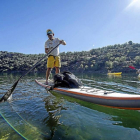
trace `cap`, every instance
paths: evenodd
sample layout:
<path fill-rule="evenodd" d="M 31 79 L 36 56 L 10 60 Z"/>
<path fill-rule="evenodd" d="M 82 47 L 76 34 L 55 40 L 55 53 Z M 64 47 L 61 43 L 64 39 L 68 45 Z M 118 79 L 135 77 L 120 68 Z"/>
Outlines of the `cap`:
<path fill-rule="evenodd" d="M 50 29 L 47 30 L 47 35 L 53 35 L 53 31 Z"/>

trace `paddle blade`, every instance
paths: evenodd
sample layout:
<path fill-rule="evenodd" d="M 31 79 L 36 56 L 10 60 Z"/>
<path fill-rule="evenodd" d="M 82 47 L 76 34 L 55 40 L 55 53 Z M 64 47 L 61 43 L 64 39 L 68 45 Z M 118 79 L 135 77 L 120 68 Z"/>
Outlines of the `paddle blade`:
<path fill-rule="evenodd" d="M 19 80 L 15 82 L 11 88 L 12 89 L 9 89 L 5 95 L 0 99 L 0 102 L 5 102 L 10 96 L 13 92 L 17 85 L 19 81 Z"/>
<path fill-rule="evenodd" d="M 130 67 L 129 68 L 134 69 L 136 68 L 132 66 L 128 66 Z"/>

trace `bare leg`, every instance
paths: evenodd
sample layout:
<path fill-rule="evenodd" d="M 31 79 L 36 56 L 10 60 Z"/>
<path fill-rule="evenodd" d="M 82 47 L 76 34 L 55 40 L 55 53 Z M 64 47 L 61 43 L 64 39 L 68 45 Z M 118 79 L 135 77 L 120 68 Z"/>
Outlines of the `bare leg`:
<path fill-rule="evenodd" d="M 59 67 L 55 67 L 56 71 L 55 73 L 57 74 L 60 73 L 60 68 Z"/>
<path fill-rule="evenodd" d="M 51 69 L 52 68 L 47 68 L 46 75 L 46 83 L 48 80 L 50 75 Z"/>

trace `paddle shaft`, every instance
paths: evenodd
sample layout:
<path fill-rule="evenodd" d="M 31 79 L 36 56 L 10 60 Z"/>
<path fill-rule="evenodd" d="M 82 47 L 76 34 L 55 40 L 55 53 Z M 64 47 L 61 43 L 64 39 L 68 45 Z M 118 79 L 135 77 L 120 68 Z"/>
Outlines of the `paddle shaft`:
<path fill-rule="evenodd" d="M 58 47 L 61 43 L 60 43 L 55 47 L 53 48 L 44 56 L 37 62 L 26 72 L 21 76 L 19 78 L 13 85 L 11 88 L 12 89 L 9 89 L 5 95 L 0 99 L 0 102 L 3 102 L 7 100 L 13 92 L 17 85 L 20 79 L 22 79 L 22 77 L 24 77 L 26 75 L 36 67 L 41 61 L 49 55 L 52 51 Z"/>

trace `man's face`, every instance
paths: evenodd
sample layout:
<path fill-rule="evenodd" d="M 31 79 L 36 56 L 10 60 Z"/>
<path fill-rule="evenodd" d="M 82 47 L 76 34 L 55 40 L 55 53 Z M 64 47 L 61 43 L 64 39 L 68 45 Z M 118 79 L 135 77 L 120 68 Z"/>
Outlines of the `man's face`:
<path fill-rule="evenodd" d="M 48 35 L 48 37 L 51 41 L 53 38 L 53 34 L 49 34 L 51 35 Z"/>

